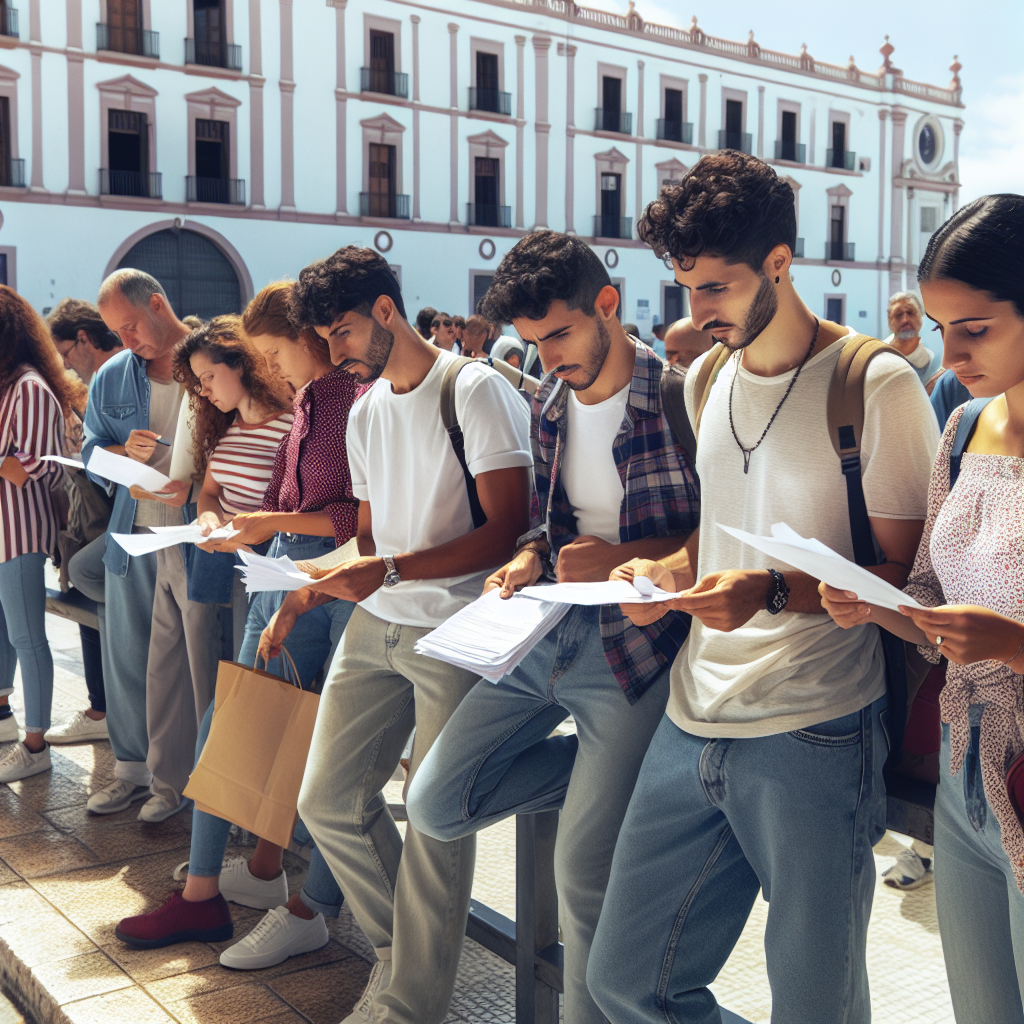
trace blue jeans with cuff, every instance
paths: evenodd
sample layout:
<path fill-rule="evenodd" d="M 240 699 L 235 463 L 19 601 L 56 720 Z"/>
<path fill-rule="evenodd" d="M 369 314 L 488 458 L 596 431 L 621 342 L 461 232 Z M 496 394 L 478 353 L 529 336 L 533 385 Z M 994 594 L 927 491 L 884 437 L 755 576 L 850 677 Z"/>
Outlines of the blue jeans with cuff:
<path fill-rule="evenodd" d="M 16 667 L 20 665 L 24 699 L 26 732 L 44 732 L 49 728 L 53 689 L 53 662 L 45 631 L 45 595 L 44 568 L 47 556 L 43 553 L 28 553 L 0 563 L 0 696 L 12 694 Z"/>

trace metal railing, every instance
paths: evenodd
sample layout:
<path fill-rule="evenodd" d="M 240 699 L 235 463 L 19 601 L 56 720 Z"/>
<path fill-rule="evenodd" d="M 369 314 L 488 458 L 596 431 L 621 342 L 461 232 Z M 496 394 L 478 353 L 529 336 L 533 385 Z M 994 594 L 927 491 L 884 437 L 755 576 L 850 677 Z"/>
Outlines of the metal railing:
<path fill-rule="evenodd" d="M 392 95 L 403 98 L 408 98 L 408 74 L 396 72 L 388 72 L 374 68 L 362 67 L 360 71 L 361 75 L 360 92 L 373 92 L 386 95 Z"/>
<path fill-rule="evenodd" d="M 0 10 L 0 35 L 10 36 L 15 38 L 19 37 L 19 26 L 18 11 L 10 7 L 5 7 Z"/>
<path fill-rule="evenodd" d="M 729 149 L 740 151 L 748 155 L 752 153 L 752 134 L 725 130 L 718 131 L 718 149 L 722 150 Z"/>
<path fill-rule="evenodd" d="M 628 135 L 632 135 L 632 114 L 603 108 L 595 108 L 595 130 L 613 132 Z"/>
<path fill-rule="evenodd" d="M 160 172 L 144 172 L 106 169 L 102 167 L 99 172 L 100 180 L 100 195 L 116 195 L 152 198 L 162 198 L 162 176 Z"/>
<path fill-rule="evenodd" d="M 660 140 L 673 141 L 692 145 L 693 129 L 692 123 L 673 120 L 656 119 L 656 138 Z"/>
<path fill-rule="evenodd" d="M 410 219 L 410 196 L 406 194 L 385 194 L 360 192 L 360 216 L 406 219 Z"/>
<path fill-rule="evenodd" d="M 470 226 L 501 227 L 507 228 L 511 226 L 511 207 L 488 204 L 478 204 L 468 203 L 467 208 L 467 221 Z"/>
<path fill-rule="evenodd" d="M 511 116 L 511 94 L 487 87 L 469 87 L 469 109 L 491 112 Z"/>
<path fill-rule="evenodd" d="M 229 179 L 186 176 L 186 201 L 191 202 L 201 202 L 240 205 L 245 205 L 246 201 L 245 181 L 241 179 Z"/>
<path fill-rule="evenodd" d="M 792 253 L 794 258 L 804 258 L 805 250 L 805 240 L 798 237 L 795 241 L 795 245 Z"/>
<path fill-rule="evenodd" d="M 116 27 L 112 28 L 106 23 L 96 23 L 97 38 L 96 49 L 126 53 L 159 59 L 159 33 L 143 29 L 133 30 Z"/>
<path fill-rule="evenodd" d="M 25 160 L 22 158 L 10 158 L 7 162 L 6 166 L 0 163 L 0 186 L 23 188 L 26 187 L 25 168 Z"/>
<path fill-rule="evenodd" d="M 594 218 L 594 237 L 628 239 L 632 237 L 632 217 L 616 217 L 598 213 Z"/>
<path fill-rule="evenodd" d="M 775 159 L 796 162 L 802 164 L 806 162 L 806 145 L 798 143 L 778 140 L 775 143 Z"/>
<path fill-rule="evenodd" d="M 829 168 L 843 169 L 849 171 L 855 170 L 856 160 L 856 153 L 848 150 L 841 150 L 827 149 L 826 156 L 825 166 Z"/>
<path fill-rule="evenodd" d="M 197 40 L 193 38 L 185 38 L 185 64 L 195 64 L 219 67 L 237 71 L 242 71 L 242 50 L 241 45 Z"/>
<path fill-rule="evenodd" d="M 825 261 L 847 261 L 851 262 L 855 260 L 855 243 L 843 242 L 826 241 L 825 246 Z"/>

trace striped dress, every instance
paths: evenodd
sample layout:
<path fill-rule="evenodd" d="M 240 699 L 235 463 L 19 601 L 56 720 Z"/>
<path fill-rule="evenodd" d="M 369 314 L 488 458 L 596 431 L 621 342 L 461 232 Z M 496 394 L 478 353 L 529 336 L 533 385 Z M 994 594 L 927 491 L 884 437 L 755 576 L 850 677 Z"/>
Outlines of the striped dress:
<path fill-rule="evenodd" d="M 40 374 L 33 369 L 28 369 L 0 398 L 0 457 L 15 456 L 29 477 L 22 489 L 0 476 L 0 561 L 5 562 L 21 555 L 40 552 L 51 556 L 56 552 L 59 528 L 49 489 L 60 480 L 63 470 L 58 463 L 40 461 L 43 455 L 64 455 L 64 419 L 58 400 Z"/>
<path fill-rule="evenodd" d="M 243 424 L 236 420 L 218 443 L 210 460 L 210 468 L 214 479 L 221 487 L 220 503 L 226 514 L 235 515 L 258 511 L 262 507 L 264 495 L 270 482 L 278 448 L 291 429 L 294 414 L 289 410 L 264 423 L 252 425 Z"/>

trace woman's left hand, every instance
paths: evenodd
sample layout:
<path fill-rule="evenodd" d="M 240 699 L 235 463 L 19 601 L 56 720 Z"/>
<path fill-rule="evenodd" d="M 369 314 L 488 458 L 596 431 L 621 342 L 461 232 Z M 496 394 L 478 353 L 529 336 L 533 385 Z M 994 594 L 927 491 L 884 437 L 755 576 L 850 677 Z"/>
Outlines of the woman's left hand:
<path fill-rule="evenodd" d="M 272 538 L 277 531 L 274 521 L 276 513 L 259 511 L 251 513 L 236 515 L 229 525 L 240 532 L 230 540 L 235 548 L 243 545 L 250 546 L 257 545 Z"/>
<path fill-rule="evenodd" d="M 129 489 L 130 496 L 137 500 L 150 500 L 159 502 L 172 507 L 180 507 L 184 505 L 190 489 L 190 484 L 182 481 L 171 480 L 162 492 L 151 492 L 133 484 Z"/>
<path fill-rule="evenodd" d="M 1005 663 L 1021 653 L 1021 643 L 1024 638 L 1024 625 L 1012 619 L 981 607 L 962 605 L 920 609 L 903 606 L 900 611 L 909 617 L 925 633 L 927 640 L 953 663 L 964 665 L 987 660 L 994 660 Z"/>

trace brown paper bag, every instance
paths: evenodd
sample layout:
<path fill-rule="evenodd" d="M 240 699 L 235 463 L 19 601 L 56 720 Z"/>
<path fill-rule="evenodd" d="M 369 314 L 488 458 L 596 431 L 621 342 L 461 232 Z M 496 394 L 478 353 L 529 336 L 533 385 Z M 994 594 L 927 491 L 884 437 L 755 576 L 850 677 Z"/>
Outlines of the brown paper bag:
<path fill-rule="evenodd" d="M 206 744 L 183 794 L 194 800 L 197 808 L 222 818 L 280 846 L 289 846 L 297 819 L 297 802 L 318 709 L 319 697 L 266 672 L 237 663 L 222 661 L 219 665 L 215 699 L 215 712 Z"/>

